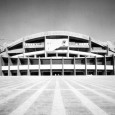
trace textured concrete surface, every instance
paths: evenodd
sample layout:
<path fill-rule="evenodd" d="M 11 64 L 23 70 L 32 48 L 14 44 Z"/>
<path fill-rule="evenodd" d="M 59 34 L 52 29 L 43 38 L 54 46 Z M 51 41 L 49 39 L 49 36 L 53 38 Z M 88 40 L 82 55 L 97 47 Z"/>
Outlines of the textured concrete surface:
<path fill-rule="evenodd" d="M 5 77 L 6 76 L 1 76 L 0 79 L 0 115 L 59 115 L 111 115 L 115 115 L 115 76 L 40 76 L 42 77 L 34 76 L 19 76 L 14 77 L 9 76 Z"/>

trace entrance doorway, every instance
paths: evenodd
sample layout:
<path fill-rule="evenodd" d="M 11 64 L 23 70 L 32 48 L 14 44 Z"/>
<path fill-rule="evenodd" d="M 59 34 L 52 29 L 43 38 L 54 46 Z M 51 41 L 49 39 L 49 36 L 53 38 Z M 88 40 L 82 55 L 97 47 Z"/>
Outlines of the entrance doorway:
<path fill-rule="evenodd" d="M 58 76 L 62 75 L 62 71 L 54 71 L 53 70 L 52 75 L 57 76 Z"/>
<path fill-rule="evenodd" d="M 72 69 L 68 69 L 70 70 L 65 69 L 64 71 L 64 75 L 74 75 L 74 70 Z"/>
<path fill-rule="evenodd" d="M 85 75 L 85 71 L 83 70 L 76 70 L 76 75 Z"/>
<path fill-rule="evenodd" d="M 42 70 L 41 73 L 42 76 L 50 76 L 50 70 Z"/>

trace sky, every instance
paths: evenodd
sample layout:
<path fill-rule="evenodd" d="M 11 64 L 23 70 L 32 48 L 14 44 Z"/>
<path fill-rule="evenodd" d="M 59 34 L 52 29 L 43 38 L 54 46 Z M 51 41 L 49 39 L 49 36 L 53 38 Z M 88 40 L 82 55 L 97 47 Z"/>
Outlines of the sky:
<path fill-rule="evenodd" d="M 5 43 L 10 43 L 20 38 L 33 34 L 41 32 L 50 31 L 62 30 L 63 31 L 69 31 L 83 34 L 88 35 L 97 40 L 104 41 L 102 42 L 111 41 L 113 44 L 115 41 L 115 0 L 0 0 L 0 45 L 2 45 Z"/>

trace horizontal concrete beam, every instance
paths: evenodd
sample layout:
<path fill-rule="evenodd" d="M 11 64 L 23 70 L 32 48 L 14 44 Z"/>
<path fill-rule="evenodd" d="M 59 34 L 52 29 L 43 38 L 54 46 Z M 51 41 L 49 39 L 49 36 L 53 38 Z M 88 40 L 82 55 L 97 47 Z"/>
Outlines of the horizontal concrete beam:
<path fill-rule="evenodd" d="M 63 69 L 69 69 L 67 70 L 71 69 L 74 69 L 74 65 L 68 64 L 64 65 L 63 64 Z M 57 64 L 53 64 L 55 65 L 52 65 L 52 69 L 62 69 L 62 65 Z M 29 70 L 39 69 L 39 65 L 29 65 Z M 19 65 L 19 70 L 27 70 L 28 69 L 28 65 Z M 77 69 L 80 70 L 78 69 L 84 70 L 85 69 L 85 65 L 75 65 L 75 69 Z M 40 69 L 46 70 L 44 69 L 50 69 L 50 65 L 40 65 Z M 87 70 L 95 70 L 95 65 L 87 65 Z M 97 70 L 104 70 L 104 65 L 97 65 Z M 10 70 L 18 70 L 18 66 L 10 66 Z M 113 70 L 113 66 L 111 65 L 107 65 L 106 68 L 108 70 Z M 8 70 L 8 66 L 2 66 L 2 72 L 4 70 Z"/>

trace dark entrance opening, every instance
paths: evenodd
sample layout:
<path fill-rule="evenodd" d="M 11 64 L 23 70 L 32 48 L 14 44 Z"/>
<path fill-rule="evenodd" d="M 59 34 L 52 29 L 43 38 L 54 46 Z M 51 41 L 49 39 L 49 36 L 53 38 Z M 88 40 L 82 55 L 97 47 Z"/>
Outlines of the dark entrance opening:
<path fill-rule="evenodd" d="M 85 71 L 83 70 L 79 71 L 81 70 L 76 70 L 76 75 L 85 75 Z"/>
<path fill-rule="evenodd" d="M 43 75 L 47 75 L 46 76 L 51 74 L 49 73 L 51 72 L 43 72 Z"/>
<path fill-rule="evenodd" d="M 53 70 L 52 73 L 52 75 L 56 76 L 61 75 L 62 75 L 62 70 Z"/>
<path fill-rule="evenodd" d="M 21 70 L 20 72 L 22 76 L 25 75 L 27 75 L 27 70 Z"/>
<path fill-rule="evenodd" d="M 8 71 L 3 71 L 3 75 L 6 76 L 8 76 Z"/>
<path fill-rule="evenodd" d="M 39 75 L 38 70 L 30 70 L 30 74 L 34 76 L 35 75 Z"/>
<path fill-rule="evenodd" d="M 87 75 L 94 75 L 94 72 L 96 71 L 92 70 L 88 70 L 87 73 Z"/>
<path fill-rule="evenodd" d="M 97 75 L 104 75 L 104 71 L 102 70 L 98 70 L 97 73 Z"/>
<path fill-rule="evenodd" d="M 62 75 L 62 72 L 52 72 L 54 73 L 52 74 L 57 76 L 58 75 Z"/>
<path fill-rule="evenodd" d="M 50 71 L 51 70 L 47 71 L 43 70 L 45 71 L 41 71 L 41 75 L 46 76 L 50 76 Z"/>
<path fill-rule="evenodd" d="M 71 72 L 64 72 L 64 75 L 72 75 Z"/>
<path fill-rule="evenodd" d="M 113 71 L 111 70 L 107 70 L 107 75 L 113 75 Z"/>
<path fill-rule="evenodd" d="M 11 73 L 12 76 L 17 76 L 17 71 L 16 70 L 12 70 Z"/>
<path fill-rule="evenodd" d="M 74 70 L 64 70 L 64 75 L 74 75 Z"/>

